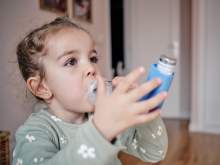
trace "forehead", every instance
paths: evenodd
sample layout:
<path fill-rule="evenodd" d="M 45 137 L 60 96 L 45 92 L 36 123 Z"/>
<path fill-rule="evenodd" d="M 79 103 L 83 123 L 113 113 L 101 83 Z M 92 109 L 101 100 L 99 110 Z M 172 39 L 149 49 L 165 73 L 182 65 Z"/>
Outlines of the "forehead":
<path fill-rule="evenodd" d="M 66 51 L 71 50 L 86 51 L 90 51 L 94 46 L 94 42 L 91 37 L 88 33 L 82 30 L 74 28 L 64 28 L 55 33 L 49 34 L 46 40 L 46 48 L 48 53 L 53 55 L 57 55 L 61 54 Z"/>

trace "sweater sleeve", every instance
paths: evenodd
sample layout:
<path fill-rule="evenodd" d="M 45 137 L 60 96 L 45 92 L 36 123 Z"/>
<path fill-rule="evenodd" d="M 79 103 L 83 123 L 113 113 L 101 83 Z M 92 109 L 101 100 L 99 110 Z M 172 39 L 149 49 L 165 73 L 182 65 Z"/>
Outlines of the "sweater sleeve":
<path fill-rule="evenodd" d="M 120 161 L 117 156 L 119 152 L 123 147 L 113 145 L 104 138 L 98 131 L 90 120 L 82 125 L 81 129 L 78 129 L 76 135 L 68 143 L 64 148 L 60 149 L 57 145 L 54 138 L 47 129 L 39 127 L 31 128 L 27 128 L 19 129 L 16 134 L 16 146 L 13 155 L 13 165 L 30 165 L 34 164 L 51 165 L 58 165 L 62 164 L 69 165 L 77 164 L 84 165 L 101 165 L 105 164 L 112 165 L 121 165 Z"/>
<path fill-rule="evenodd" d="M 166 129 L 161 117 L 159 117 L 154 120 L 148 123 L 132 128 L 128 129 L 128 131 L 121 136 L 122 140 L 123 140 L 125 145 L 127 148 L 125 152 L 134 156 L 140 159 L 145 162 L 149 162 L 153 163 L 158 162 L 164 159 L 167 151 L 168 145 L 168 141 Z"/>

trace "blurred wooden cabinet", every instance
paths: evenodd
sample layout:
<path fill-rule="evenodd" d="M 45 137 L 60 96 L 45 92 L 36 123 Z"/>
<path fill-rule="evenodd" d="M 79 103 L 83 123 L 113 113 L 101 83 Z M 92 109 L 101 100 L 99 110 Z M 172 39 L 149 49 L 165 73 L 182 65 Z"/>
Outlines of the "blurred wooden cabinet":
<path fill-rule="evenodd" d="M 9 136 L 10 138 L 10 133 L 6 131 L 0 131 L 0 165 L 10 165 L 10 154 L 9 143 L 10 139 Z"/>

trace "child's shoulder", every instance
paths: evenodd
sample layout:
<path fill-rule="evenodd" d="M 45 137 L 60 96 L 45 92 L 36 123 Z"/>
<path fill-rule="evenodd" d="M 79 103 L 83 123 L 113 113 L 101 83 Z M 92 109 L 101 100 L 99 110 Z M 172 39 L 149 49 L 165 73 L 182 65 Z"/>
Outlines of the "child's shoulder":
<path fill-rule="evenodd" d="M 25 122 L 24 125 L 54 125 L 53 120 L 54 122 L 53 117 L 54 116 L 50 115 L 50 113 L 46 110 L 48 109 L 42 109 L 37 112 L 33 112 L 28 118 Z"/>
<path fill-rule="evenodd" d="M 36 132 L 44 134 L 52 135 L 59 129 L 57 124 L 56 123 L 56 117 L 51 115 L 46 111 L 48 110 L 43 109 L 37 112 L 32 113 L 29 117 L 24 123 L 24 124 L 20 126 L 16 132 L 16 135 L 22 134 L 26 134 L 28 132 Z M 59 120 L 58 118 L 57 120 Z"/>
<path fill-rule="evenodd" d="M 28 119 L 24 122 L 24 124 L 20 126 L 16 132 L 15 136 L 16 142 L 16 152 L 19 152 L 20 149 L 21 151 L 23 147 L 28 146 L 30 146 L 26 144 L 32 144 L 33 141 L 34 143 L 33 144 L 34 146 L 43 145 L 43 146 L 47 145 L 51 145 L 55 146 L 56 149 L 59 149 L 61 145 L 61 141 L 59 140 L 63 138 L 64 133 L 61 127 L 59 125 L 57 120 L 57 122 L 53 120 L 54 118 L 52 115 L 45 110 L 41 110 L 39 111 L 31 114 Z"/>

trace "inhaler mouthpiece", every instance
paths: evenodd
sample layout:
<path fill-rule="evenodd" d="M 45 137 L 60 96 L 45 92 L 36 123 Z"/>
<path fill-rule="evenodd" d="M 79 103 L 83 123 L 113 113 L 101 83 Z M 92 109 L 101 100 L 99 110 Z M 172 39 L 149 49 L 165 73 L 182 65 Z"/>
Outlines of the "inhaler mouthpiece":
<path fill-rule="evenodd" d="M 94 105 L 96 100 L 97 90 L 97 80 L 93 80 L 93 82 L 92 80 L 88 87 L 88 93 L 87 91 L 88 100 L 90 103 Z M 112 92 L 112 82 L 110 81 L 104 81 L 105 88 L 107 96 L 108 94 L 109 96 Z"/>
<path fill-rule="evenodd" d="M 94 104 L 96 99 L 97 86 L 97 82 L 98 81 L 95 80 L 91 81 L 91 82 L 88 87 L 87 95 L 88 97 L 88 101 L 92 104 Z"/>

